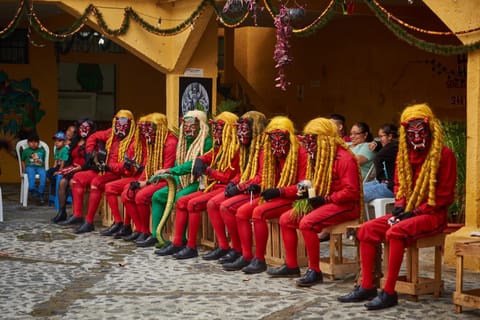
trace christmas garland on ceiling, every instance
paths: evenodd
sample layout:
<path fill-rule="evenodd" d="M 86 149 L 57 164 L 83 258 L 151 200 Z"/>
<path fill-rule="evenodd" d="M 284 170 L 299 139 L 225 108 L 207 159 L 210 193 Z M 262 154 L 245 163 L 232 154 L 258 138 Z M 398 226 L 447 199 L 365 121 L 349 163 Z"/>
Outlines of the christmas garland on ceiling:
<path fill-rule="evenodd" d="M 130 19 L 132 19 L 148 32 L 163 36 L 172 36 L 184 31 L 189 27 L 193 27 L 195 22 L 200 16 L 208 5 L 213 7 L 220 23 L 228 27 L 236 27 L 242 24 L 249 15 L 249 11 L 234 17 L 223 11 L 217 7 L 215 0 L 203 0 L 190 16 L 176 26 L 171 28 L 161 29 L 147 22 L 131 7 L 124 8 L 123 19 L 121 25 L 118 29 L 110 29 L 98 8 L 92 4 L 88 5 L 84 12 L 65 32 L 53 32 L 44 26 L 34 11 L 32 2 L 28 0 L 21 0 L 14 16 L 8 25 L 0 31 L 0 38 L 6 38 L 16 29 L 22 17 L 26 16 L 29 23 L 42 37 L 54 41 L 62 41 L 72 36 L 78 32 L 85 26 L 89 16 L 93 14 L 103 33 L 108 36 L 117 36 L 126 34 L 130 25 Z M 480 49 L 480 41 L 464 45 L 442 45 L 423 40 L 407 32 L 403 27 L 416 31 L 430 34 L 457 35 L 475 31 L 479 28 L 454 33 L 429 31 L 409 25 L 389 13 L 374 0 L 364 0 L 381 22 L 385 24 L 398 38 L 418 48 L 428 52 L 444 55 L 450 55 L 466 53 Z M 328 23 L 337 12 L 337 9 L 341 6 L 342 0 L 331 0 L 322 13 L 311 23 L 304 28 L 293 28 L 293 34 L 300 36 L 310 35 Z M 264 0 L 265 7 L 273 18 L 278 14 L 278 9 L 274 7 L 271 0 Z"/>

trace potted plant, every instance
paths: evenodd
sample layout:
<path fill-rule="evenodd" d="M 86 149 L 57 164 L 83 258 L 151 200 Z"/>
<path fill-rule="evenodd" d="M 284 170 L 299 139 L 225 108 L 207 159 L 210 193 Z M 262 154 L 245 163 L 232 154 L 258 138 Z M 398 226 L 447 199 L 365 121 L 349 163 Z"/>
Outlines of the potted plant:
<path fill-rule="evenodd" d="M 448 222 L 451 227 L 456 227 L 457 229 L 464 225 L 465 221 L 465 195 L 466 191 L 465 189 L 466 167 L 466 123 L 458 121 L 446 121 L 442 123 L 444 134 L 444 142 L 455 154 L 457 162 L 457 175 L 455 195 L 455 201 L 450 207 L 448 213 Z"/>

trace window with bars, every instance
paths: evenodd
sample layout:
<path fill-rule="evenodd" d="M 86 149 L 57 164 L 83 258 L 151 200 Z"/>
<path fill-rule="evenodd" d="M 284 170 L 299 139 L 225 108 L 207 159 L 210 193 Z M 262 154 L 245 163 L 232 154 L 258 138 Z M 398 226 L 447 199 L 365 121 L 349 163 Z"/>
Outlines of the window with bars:
<path fill-rule="evenodd" d="M 16 29 L 11 35 L 4 39 L 0 39 L 0 64 L 29 64 L 28 49 L 28 44 L 27 29 Z"/>

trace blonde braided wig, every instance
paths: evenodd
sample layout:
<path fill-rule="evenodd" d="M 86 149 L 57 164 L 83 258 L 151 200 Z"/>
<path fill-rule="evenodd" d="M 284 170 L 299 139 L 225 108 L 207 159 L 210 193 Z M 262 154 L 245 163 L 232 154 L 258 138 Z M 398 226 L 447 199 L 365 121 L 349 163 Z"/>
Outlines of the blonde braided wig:
<path fill-rule="evenodd" d="M 204 145 L 205 141 L 209 135 L 209 127 L 207 123 L 207 116 L 204 111 L 196 110 L 191 110 L 186 113 L 184 117 L 193 117 L 199 120 L 199 132 L 197 136 L 187 149 L 187 141 L 184 136 L 183 129 L 183 120 L 180 126 L 179 135 L 179 141 L 177 146 L 176 157 L 176 164 L 179 165 L 189 161 L 193 161 L 196 157 L 204 153 Z M 179 177 L 182 188 L 192 183 L 194 179 L 192 175 L 188 174 Z"/>
<path fill-rule="evenodd" d="M 426 103 L 407 106 L 403 111 L 400 119 L 401 123 L 400 130 L 399 147 L 397 161 L 398 190 L 396 195 L 396 199 L 406 198 L 406 206 L 405 211 L 410 211 L 417 207 L 427 198 L 429 206 L 435 206 L 435 196 L 437 180 L 436 177 L 439 167 L 441 153 L 443 146 L 443 131 L 440 123 L 435 117 L 429 106 Z M 414 188 L 413 183 L 412 169 L 409 158 L 409 150 L 407 144 L 405 124 L 414 119 L 428 119 L 428 123 L 431 135 L 431 145 L 427 155 L 423 163 Z"/>
<path fill-rule="evenodd" d="M 275 130 L 283 130 L 288 132 L 290 145 L 289 151 L 286 157 L 284 165 L 278 182 L 275 186 L 275 158 L 271 150 L 270 140 L 267 136 L 264 140 L 263 148 L 264 150 L 264 160 L 262 178 L 262 189 L 265 190 L 271 188 L 288 186 L 296 183 L 297 169 L 297 157 L 299 145 L 297 139 L 293 122 L 288 118 L 284 116 L 277 116 L 272 118 L 265 130 L 265 134 Z"/>
<path fill-rule="evenodd" d="M 117 112 L 112 122 L 112 132 L 106 143 L 106 149 L 107 153 L 106 157 L 108 158 L 112 142 L 115 135 L 115 131 L 116 119 L 123 117 L 129 119 L 130 123 L 130 129 L 128 134 L 121 141 L 119 146 L 118 155 L 118 162 L 122 162 L 131 141 L 134 137 L 136 130 L 136 125 L 133 114 L 130 110 L 122 109 Z"/>
<path fill-rule="evenodd" d="M 221 120 L 225 122 L 222 132 L 222 142 L 217 154 L 213 158 L 210 167 L 220 171 L 224 171 L 228 169 L 233 169 L 231 163 L 238 149 L 239 145 L 238 139 L 236 133 L 236 128 L 235 124 L 238 119 L 238 116 L 230 112 L 223 112 L 216 116 L 216 120 Z"/>
<path fill-rule="evenodd" d="M 338 147 L 342 148 L 351 154 L 356 159 L 355 155 L 345 143 L 343 139 L 339 136 L 337 127 L 335 123 L 329 119 L 325 118 L 317 118 L 308 122 L 304 128 L 303 133 L 315 135 L 317 136 L 317 152 L 315 158 L 315 162 L 312 169 L 312 161 L 308 161 L 307 168 L 307 179 L 311 180 L 317 195 L 325 196 L 330 194 L 331 185 L 332 181 L 333 169 Z M 360 167 L 357 160 L 358 172 L 358 178 L 360 194 L 363 194 L 363 182 Z M 364 206 L 363 197 L 360 197 L 360 209 L 361 213 L 360 217 L 363 217 L 363 210 Z"/>
<path fill-rule="evenodd" d="M 263 113 L 256 111 L 250 111 L 241 116 L 241 118 L 250 120 L 252 133 L 252 138 L 249 146 L 246 146 L 240 143 L 240 161 L 241 177 L 240 182 L 244 182 L 249 180 L 253 178 L 256 174 L 258 169 L 258 160 L 259 154 L 264 142 L 266 135 L 264 134 L 264 130 L 267 122 L 267 118 Z"/>
<path fill-rule="evenodd" d="M 163 168 L 163 152 L 166 140 L 169 132 L 168 127 L 168 121 L 166 115 L 157 112 L 147 115 L 147 121 L 152 122 L 156 126 L 155 139 L 153 144 L 147 144 L 147 152 L 146 156 L 147 158 L 147 162 L 145 168 L 147 180 L 156 170 Z"/>

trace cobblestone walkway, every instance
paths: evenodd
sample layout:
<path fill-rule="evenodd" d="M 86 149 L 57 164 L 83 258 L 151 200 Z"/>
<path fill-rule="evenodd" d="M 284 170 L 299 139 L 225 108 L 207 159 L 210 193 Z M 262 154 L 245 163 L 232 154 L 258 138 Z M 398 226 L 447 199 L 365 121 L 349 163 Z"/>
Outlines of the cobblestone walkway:
<path fill-rule="evenodd" d="M 435 299 L 431 295 L 421 296 L 419 302 L 409 301 L 408 296 L 400 295 L 398 307 L 380 311 L 366 311 L 362 304 L 341 304 L 335 299 L 353 289 L 353 276 L 342 280 L 328 281 L 308 289 L 295 287 L 295 279 L 271 279 L 266 274 L 248 275 L 238 272 L 224 272 L 219 264 L 197 258 L 181 261 L 168 257 L 155 256 L 152 248 L 138 248 L 124 241 L 98 236 L 102 226 L 97 226 L 96 231 L 85 235 L 74 235 L 71 228 L 63 228 L 49 223 L 55 212 L 52 207 L 32 205 L 25 209 L 18 206 L 19 185 L 3 185 L 5 222 L 0 223 L 0 319 L 7 319 L 245 319 L 437 319 L 480 319 L 480 310 L 465 309 L 462 314 L 455 314 L 451 297 L 455 287 L 455 270 L 444 265 L 445 292 L 441 298 Z M 480 283 L 480 273 L 467 272 L 465 287 L 472 288 Z M 431 252 L 422 253 L 422 260 L 427 263 L 431 260 Z M 328 249 L 322 243 L 322 255 Z"/>

